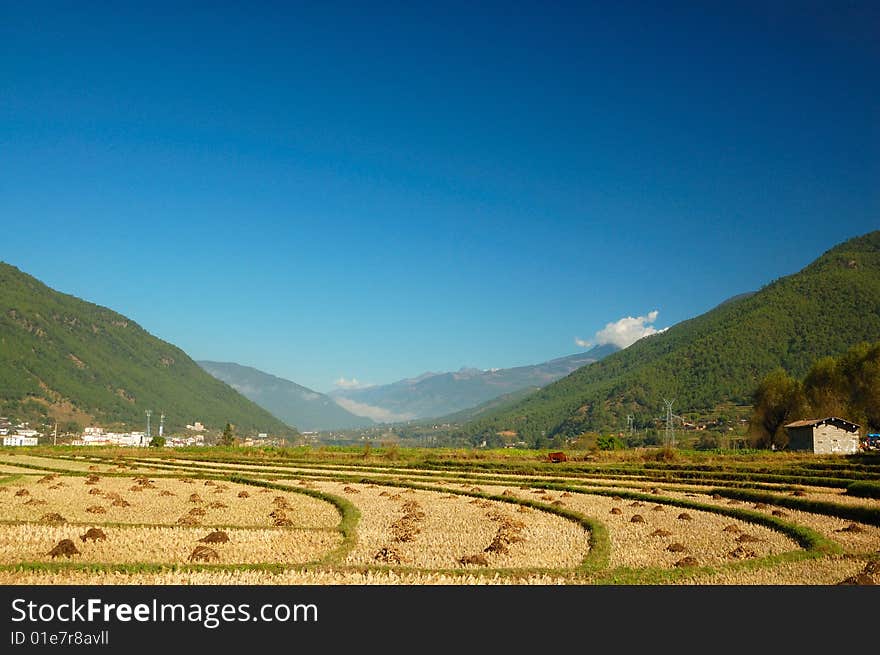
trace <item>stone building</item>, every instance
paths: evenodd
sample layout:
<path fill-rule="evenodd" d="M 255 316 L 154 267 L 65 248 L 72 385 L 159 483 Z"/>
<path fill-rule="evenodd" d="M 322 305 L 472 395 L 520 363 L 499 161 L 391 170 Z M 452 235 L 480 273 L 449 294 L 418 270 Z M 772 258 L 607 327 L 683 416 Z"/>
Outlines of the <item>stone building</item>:
<path fill-rule="evenodd" d="M 788 450 L 797 451 L 810 451 L 817 454 L 852 454 L 857 452 L 859 447 L 860 426 L 847 420 L 835 417 L 795 421 L 784 426 L 789 437 Z"/>

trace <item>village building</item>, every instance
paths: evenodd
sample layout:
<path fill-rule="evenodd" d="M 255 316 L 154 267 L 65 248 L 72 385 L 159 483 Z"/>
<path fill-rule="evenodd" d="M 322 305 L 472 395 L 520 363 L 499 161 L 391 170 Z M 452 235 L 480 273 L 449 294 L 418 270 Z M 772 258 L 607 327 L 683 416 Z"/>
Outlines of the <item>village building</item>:
<path fill-rule="evenodd" d="M 789 437 L 788 450 L 797 451 L 807 451 L 819 454 L 855 454 L 859 448 L 860 425 L 851 422 L 837 417 L 828 417 L 821 419 L 811 419 L 795 421 L 784 426 Z"/>

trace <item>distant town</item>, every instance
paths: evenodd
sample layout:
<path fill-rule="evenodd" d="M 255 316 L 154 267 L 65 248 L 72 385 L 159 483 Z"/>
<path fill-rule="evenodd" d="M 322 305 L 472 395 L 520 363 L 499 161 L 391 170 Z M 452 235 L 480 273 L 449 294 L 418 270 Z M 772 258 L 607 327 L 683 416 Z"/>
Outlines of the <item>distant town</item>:
<path fill-rule="evenodd" d="M 199 421 L 186 425 L 186 434 L 164 435 L 164 426 L 160 424 L 157 435 L 153 436 L 149 431 L 133 431 L 121 432 L 99 426 L 87 426 L 79 433 L 58 433 L 56 428 L 49 432 L 35 429 L 27 422 L 22 422 L 6 417 L 0 417 L 0 434 L 3 446 L 36 446 L 42 444 L 49 445 L 85 446 L 144 447 L 199 447 L 214 444 L 215 440 L 209 435 L 206 427 Z M 259 433 L 255 436 L 248 436 L 236 439 L 236 445 L 260 447 L 285 445 L 283 439 L 271 436 L 267 433 Z"/>

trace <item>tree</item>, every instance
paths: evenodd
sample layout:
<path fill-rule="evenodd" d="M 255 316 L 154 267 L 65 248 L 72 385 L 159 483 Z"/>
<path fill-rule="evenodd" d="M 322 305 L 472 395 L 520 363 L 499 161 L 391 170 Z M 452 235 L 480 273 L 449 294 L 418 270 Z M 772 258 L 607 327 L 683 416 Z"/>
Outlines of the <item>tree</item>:
<path fill-rule="evenodd" d="M 220 441 L 220 445 L 225 446 L 233 446 L 235 441 L 234 435 L 234 431 L 233 426 L 229 423 L 227 423 L 223 431 Z"/>
<path fill-rule="evenodd" d="M 155 447 L 160 448 L 165 446 L 166 441 L 164 437 L 160 436 L 153 436 L 149 444 L 150 447 Z"/>
<path fill-rule="evenodd" d="M 784 430 L 785 424 L 803 417 L 802 415 L 806 408 L 806 401 L 801 383 L 789 375 L 783 369 L 778 368 L 763 378 L 754 394 L 753 401 L 754 408 L 749 423 L 752 444 L 757 447 L 769 447 L 773 445 L 784 447 L 789 442 Z"/>
<path fill-rule="evenodd" d="M 824 357 L 814 363 L 804 380 L 804 394 L 812 414 L 816 418 L 831 416 L 845 417 L 848 411 L 849 397 L 847 382 L 836 359 L 832 357 Z"/>

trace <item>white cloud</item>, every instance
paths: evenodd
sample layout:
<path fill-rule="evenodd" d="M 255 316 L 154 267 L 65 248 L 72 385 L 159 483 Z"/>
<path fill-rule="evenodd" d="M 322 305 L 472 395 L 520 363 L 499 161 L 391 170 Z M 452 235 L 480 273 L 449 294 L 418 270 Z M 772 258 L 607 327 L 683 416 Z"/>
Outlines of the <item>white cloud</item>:
<path fill-rule="evenodd" d="M 395 422 L 406 421 L 415 418 L 415 414 L 398 414 L 384 408 L 354 401 L 350 399 L 342 397 L 334 397 L 333 400 L 339 405 L 353 414 L 370 418 L 378 422 Z"/>
<path fill-rule="evenodd" d="M 580 347 L 587 348 L 592 346 L 593 345 L 591 341 L 580 339 L 579 337 L 575 337 L 575 344 Z"/>
<path fill-rule="evenodd" d="M 368 387 L 373 385 L 362 383 L 356 378 L 348 379 L 344 377 L 341 377 L 334 381 L 335 387 L 341 389 L 359 389 Z"/>
<path fill-rule="evenodd" d="M 653 326 L 659 314 L 658 310 L 652 310 L 647 315 L 635 317 L 629 316 L 620 319 L 614 322 L 609 323 L 595 334 L 594 340 L 597 345 L 613 344 L 620 348 L 626 348 L 644 337 L 665 331 L 668 328 L 658 329 Z M 585 347 L 591 344 L 582 340 L 576 339 L 577 344 Z"/>

